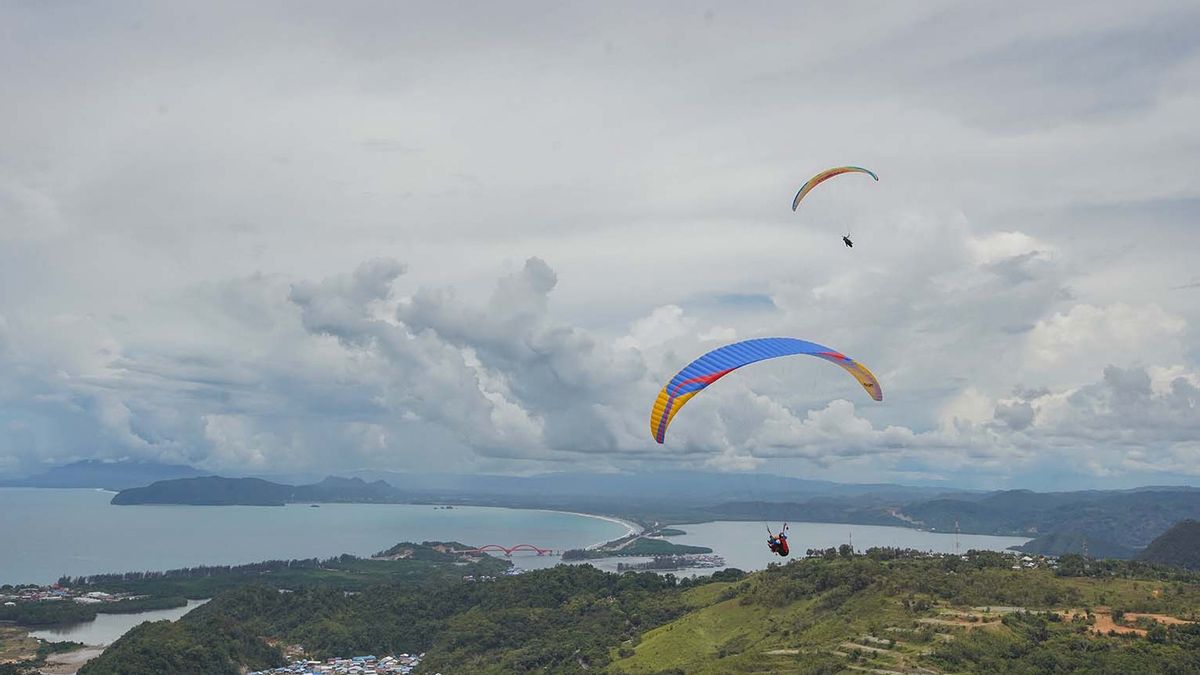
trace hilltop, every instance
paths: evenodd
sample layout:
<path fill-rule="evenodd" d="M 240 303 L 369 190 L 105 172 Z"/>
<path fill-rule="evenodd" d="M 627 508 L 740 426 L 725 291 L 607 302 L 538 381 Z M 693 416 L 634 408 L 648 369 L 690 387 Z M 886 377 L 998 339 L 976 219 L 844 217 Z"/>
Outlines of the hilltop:
<path fill-rule="evenodd" d="M 1138 555 L 1138 559 L 1152 563 L 1200 571 L 1200 521 L 1192 520 L 1183 520 L 1157 538 Z"/>

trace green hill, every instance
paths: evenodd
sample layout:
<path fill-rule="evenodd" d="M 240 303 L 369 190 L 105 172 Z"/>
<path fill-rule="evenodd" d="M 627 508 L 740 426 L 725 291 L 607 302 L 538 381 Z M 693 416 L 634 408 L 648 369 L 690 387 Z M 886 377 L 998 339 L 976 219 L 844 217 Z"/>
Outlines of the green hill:
<path fill-rule="evenodd" d="M 1200 521 L 1192 520 L 1185 520 L 1180 522 L 1152 542 L 1138 555 L 1138 559 L 1152 563 L 1200 571 Z"/>
<path fill-rule="evenodd" d="M 293 491 L 292 487 L 254 478 L 226 478 L 214 476 L 157 481 L 147 486 L 127 489 L 120 492 L 112 498 L 111 503 L 115 505 L 160 504 L 280 506 L 289 501 Z"/>
<path fill-rule="evenodd" d="M 1120 672 L 1200 672 L 1200 655 L 1186 651 L 1200 646 L 1200 628 L 1194 625 L 1152 628 L 1147 639 L 1096 634 L 1090 609 L 1106 602 L 1117 608 L 1195 618 L 1198 583 L 1157 583 L 1126 579 L 1063 577 L 1047 569 L 1011 570 L 1006 556 L 987 555 L 966 563 L 951 558 L 878 560 L 861 556 L 850 559 L 804 560 L 768 569 L 738 583 L 714 584 L 689 591 L 687 595 L 699 607 L 679 618 L 644 633 L 639 640 L 619 649 L 609 672 L 633 674 L 667 673 L 710 674 L 769 672 L 808 673 L 874 672 L 1063 673 Z M 1071 622 L 1063 614 L 1080 609 L 1080 619 Z M 1185 597 L 1166 600 L 1168 591 Z"/>
<path fill-rule="evenodd" d="M 731 570 L 696 579 L 642 573 L 610 574 L 585 565 L 564 566 L 481 582 L 438 577 L 421 584 L 382 584 L 356 596 L 314 585 L 285 594 L 256 584 L 226 592 L 174 624 L 144 624 L 127 634 L 81 671 L 81 675 L 158 673 L 167 665 L 177 673 L 228 672 L 279 665 L 279 647 L 302 645 L 313 659 L 355 653 L 426 652 L 420 672 L 685 673 L 965 672 L 972 673 L 1200 672 L 1200 624 L 1159 624 L 1148 612 L 1186 621 L 1200 619 L 1200 575 L 1122 561 L 1086 561 L 1077 556 L 1064 558 L 1059 568 L 1012 569 L 1012 555 L 976 551 L 963 558 L 875 548 L 867 554 L 800 559 L 750 575 Z M 1128 634 L 1107 635 L 1108 625 Z"/>
<path fill-rule="evenodd" d="M 1137 550 L 1097 538 L 1090 538 L 1084 534 L 1076 531 L 1056 531 L 1033 539 L 1022 545 L 1013 548 L 1025 553 L 1055 556 L 1067 554 L 1083 554 L 1085 550 L 1089 557 L 1100 558 L 1131 559 L 1136 555 Z"/>

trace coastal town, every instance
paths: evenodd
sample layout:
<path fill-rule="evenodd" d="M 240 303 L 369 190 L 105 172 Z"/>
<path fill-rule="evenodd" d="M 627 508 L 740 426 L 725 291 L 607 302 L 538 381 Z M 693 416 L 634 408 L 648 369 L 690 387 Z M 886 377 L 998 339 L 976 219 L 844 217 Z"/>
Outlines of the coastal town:
<path fill-rule="evenodd" d="M 286 666 L 260 671 L 252 671 L 247 675 L 387 675 L 411 673 L 419 664 L 424 654 L 411 655 L 406 653 L 395 656 L 386 656 L 379 658 L 373 655 L 357 656 L 345 658 L 330 658 L 323 661 L 315 660 L 297 660 Z"/>
<path fill-rule="evenodd" d="M 80 592 L 56 583 L 47 586 L 32 585 L 10 586 L 0 586 L 0 606 L 13 607 L 20 603 L 35 602 L 59 602 L 66 601 L 81 604 L 95 604 L 112 603 L 137 599 L 145 596 L 129 594 L 114 594 L 98 591 Z"/>
<path fill-rule="evenodd" d="M 672 571 L 688 569 L 716 569 L 725 567 L 726 563 L 724 558 L 718 555 L 710 554 L 691 554 L 687 555 L 675 555 L 655 556 L 649 561 L 634 563 L 617 562 L 617 572 L 634 571 Z"/>

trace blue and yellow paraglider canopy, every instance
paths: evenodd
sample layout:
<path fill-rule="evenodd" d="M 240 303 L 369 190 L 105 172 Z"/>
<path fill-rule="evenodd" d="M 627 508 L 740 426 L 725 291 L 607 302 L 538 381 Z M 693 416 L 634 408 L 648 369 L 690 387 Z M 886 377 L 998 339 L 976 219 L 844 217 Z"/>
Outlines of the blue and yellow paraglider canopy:
<path fill-rule="evenodd" d="M 650 417 L 650 431 L 659 444 L 664 442 L 667 429 L 676 413 L 696 394 L 714 382 L 740 367 L 764 360 L 793 355 L 810 355 L 832 362 L 849 372 L 875 401 L 882 401 L 882 392 L 877 379 L 865 366 L 829 347 L 800 339 L 775 337 L 748 340 L 724 346 L 704 354 L 676 374 L 660 392 L 653 406 Z"/>

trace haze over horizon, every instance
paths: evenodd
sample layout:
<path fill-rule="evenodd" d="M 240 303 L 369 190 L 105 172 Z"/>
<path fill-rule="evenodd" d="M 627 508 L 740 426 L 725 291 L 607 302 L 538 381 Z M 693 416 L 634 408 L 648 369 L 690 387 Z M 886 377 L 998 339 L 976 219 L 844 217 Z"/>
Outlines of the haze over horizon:
<path fill-rule="evenodd" d="M 1 6 L 0 157 L 0 478 L 75 460 L 129 458 L 190 464 L 218 474 L 333 473 L 355 469 L 497 473 L 671 469 L 772 472 L 809 479 L 1041 490 L 1200 483 L 1200 195 L 1194 179 L 1200 156 L 1200 8 L 1191 2 L 1019 4 L 1007 11 L 944 2 L 874 7 L 773 5 L 772 22 L 698 5 L 406 7 L 366 2 L 355 13 L 319 3 L 209 3 L 204 6 L 8 4 Z M 660 447 L 646 428 L 650 405 L 662 384 L 698 354 L 735 339 L 790 335 L 832 346 L 872 368 L 886 395 L 877 405 L 838 369 L 812 359 L 785 359 L 746 368 L 692 400 Z M 871 167 L 881 181 L 848 175 L 823 185 L 793 214 L 791 195 L 814 172 L 843 163 Z"/>

